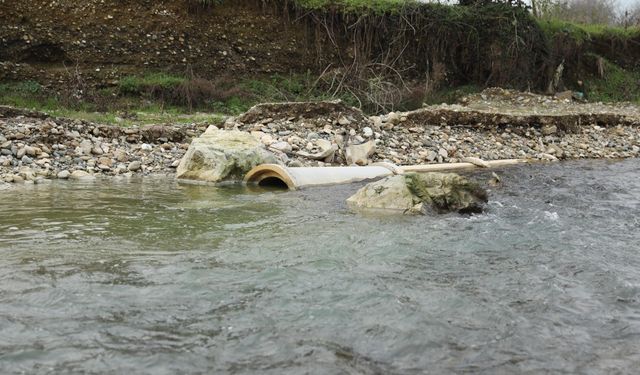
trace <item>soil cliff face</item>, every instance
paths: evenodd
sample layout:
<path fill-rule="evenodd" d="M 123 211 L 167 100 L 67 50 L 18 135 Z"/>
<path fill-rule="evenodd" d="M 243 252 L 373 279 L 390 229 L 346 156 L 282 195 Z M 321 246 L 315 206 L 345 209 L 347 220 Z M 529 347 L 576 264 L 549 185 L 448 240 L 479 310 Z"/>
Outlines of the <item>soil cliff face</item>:
<path fill-rule="evenodd" d="M 178 74 L 192 73 L 205 79 L 225 76 L 234 78 L 279 73 L 325 73 L 333 91 L 345 81 L 354 80 L 362 87 L 378 86 L 386 80 L 395 80 L 396 86 L 404 86 L 406 79 L 431 90 L 444 86 L 473 84 L 479 86 L 504 86 L 545 91 L 559 63 L 566 60 L 566 76 L 573 82 L 597 70 L 596 64 L 582 57 L 593 52 L 625 67 L 637 68 L 639 49 L 634 38 L 623 42 L 596 40 L 577 44 L 563 38 L 561 33 L 549 39 L 524 9 L 495 4 L 478 7 L 465 7 L 424 4 L 393 12 L 379 14 L 344 12 L 333 7 L 311 10 L 298 6 L 295 0 L 228 0 L 207 8 L 193 8 L 188 0 L 0 0 L 0 81 L 36 80 L 46 84 L 63 85 L 81 73 L 84 80 L 98 86 L 112 86 L 121 76 L 162 70 Z"/>
<path fill-rule="evenodd" d="M 206 10 L 191 13 L 183 0 L 57 0 L 34 0 L 26 1 L 0 0 L 0 80 L 22 79 L 26 76 L 37 78 L 64 79 L 68 70 L 77 65 L 95 77 L 111 73 L 115 76 L 145 70 L 168 70 L 184 74 L 189 66 L 198 74 L 207 77 L 223 74 L 269 73 L 293 71 L 303 71 L 309 64 L 309 55 L 302 26 L 288 23 L 266 11 L 252 1 L 234 1 Z"/>

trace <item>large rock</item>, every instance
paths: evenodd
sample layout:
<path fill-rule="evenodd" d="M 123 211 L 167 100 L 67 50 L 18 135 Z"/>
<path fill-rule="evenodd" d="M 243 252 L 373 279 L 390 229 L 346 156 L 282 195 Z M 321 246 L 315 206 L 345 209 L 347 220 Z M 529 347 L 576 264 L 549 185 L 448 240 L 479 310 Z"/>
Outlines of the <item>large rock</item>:
<path fill-rule="evenodd" d="M 268 163 L 277 163 L 276 158 L 264 148 L 263 144 L 247 132 L 232 130 L 219 130 L 210 128 L 201 136 L 193 140 L 189 148 L 177 168 L 176 177 L 183 180 L 193 180 L 209 182 L 236 181 L 241 181 L 249 170 L 258 165 Z"/>
<path fill-rule="evenodd" d="M 487 201 L 487 192 L 476 183 L 456 174 L 450 173 L 429 173 L 421 174 L 411 173 L 404 175 L 396 175 L 367 185 L 347 200 L 348 206 L 353 209 L 367 209 L 391 211 L 406 213 L 425 213 L 429 208 L 438 213 L 454 212 L 467 213 L 481 212 L 483 206 Z"/>
<path fill-rule="evenodd" d="M 423 205 L 421 201 L 414 196 L 407 186 L 405 176 L 401 175 L 395 175 L 366 185 L 347 200 L 347 205 L 352 209 L 356 210 L 360 209 L 394 211 L 404 213 L 419 213 L 423 211 Z"/>

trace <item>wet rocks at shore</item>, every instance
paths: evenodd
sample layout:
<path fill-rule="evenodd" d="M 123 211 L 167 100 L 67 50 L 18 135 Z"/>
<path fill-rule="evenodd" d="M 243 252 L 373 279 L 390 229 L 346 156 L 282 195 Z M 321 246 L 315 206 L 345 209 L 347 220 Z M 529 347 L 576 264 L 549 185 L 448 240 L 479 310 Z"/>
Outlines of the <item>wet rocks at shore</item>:
<path fill-rule="evenodd" d="M 188 140 L 203 131 L 196 126 L 154 126 L 125 128 L 94 124 L 84 121 L 43 117 L 27 117 L 19 116 L 0 119 L 0 180 L 10 183 L 32 182 L 39 183 L 46 179 L 85 179 L 89 176 L 111 176 L 139 174 L 172 173 L 188 147 Z"/>
<path fill-rule="evenodd" d="M 272 154 L 278 163 L 292 167 L 343 165 L 365 165 L 381 161 L 404 165 L 460 162 L 470 160 L 529 159 L 545 161 L 588 158 L 627 158 L 640 156 L 640 108 L 632 105 L 588 105 L 569 103 L 546 97 L 522 94 L 522 101 L 532 102 L 531 107 L 492 99 L 491 95 L 474 99 L 462 106 L 435 106 L 407 112 L 368 117 L 359 110 L 339 102 L 261 104 L 241 116 L 227 119 L 221 130 L 238 130 L 252 136 Z M 191 141 L 203 133 L 209 124 L 135 127 L 130 128 L 102 125 L 76 120 L 54 118 L 41 114 L 0 107 L 0 180 L 7 182 L 36 182 L 54 178 L 69 179 L 74 171 L 82 171 L 95 176 L 174 174 Z M 573 116 L 554 122 L 564 109 Z M 568 119 L 580 118 L 578 126 L 571 125 Z M 495 96 L 496 88 L 486 92 Z"/>

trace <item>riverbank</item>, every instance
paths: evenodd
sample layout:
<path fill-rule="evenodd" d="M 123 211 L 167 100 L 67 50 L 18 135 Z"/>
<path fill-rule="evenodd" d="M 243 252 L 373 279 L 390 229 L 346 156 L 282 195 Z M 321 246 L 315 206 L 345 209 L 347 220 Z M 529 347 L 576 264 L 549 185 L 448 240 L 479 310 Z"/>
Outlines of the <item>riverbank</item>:
<path fill-rule="evenodd" d="M 603 105 L 579 103 L 563 97 L 550 97 L 499 89 L 492 89 L 463 99 L 460 105 L 429 106 L 416 111 L 368 117 L 358 110 L 338 102 L 266 104 L 257 106 L 241 116 L 227 118 L 222 128 L 248 131 L 255 137 L 286 166 L 325 166 L 369 163 L 387 161 L 400 165 L 461 162 L 466 157 L 494 160 L 515 158 L 549 161 L 568 159 L 612 159 L 640 157 L 640 108 L 630 104 Z M 49 179 L 85 179 L 101 176 L 173 174 L 192 139 L 203 133 L 212 124 L 160 125 L 122 127 L 97 124 L 85 121 L 50 117 L 41 113 L 18 110 L 4 107 L 0 119 L 0 179 L 6 183 L 43 182 Z M 347 157 L 355 149 L 359 156 Z"/>

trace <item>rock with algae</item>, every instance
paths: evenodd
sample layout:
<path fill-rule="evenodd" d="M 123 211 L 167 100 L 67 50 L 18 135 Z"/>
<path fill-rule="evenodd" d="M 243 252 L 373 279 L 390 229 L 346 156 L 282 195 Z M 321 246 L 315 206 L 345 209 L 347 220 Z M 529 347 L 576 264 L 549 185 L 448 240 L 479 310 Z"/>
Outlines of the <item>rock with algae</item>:
<path fill-rule="evenodd" d="M 409 173 L 411 174 L 393 176 L 366 185 L 347 200 L 348 206 L 354 210 L 366 210 L 396 212 L 408 214 L 417 214 L 424 213 L 430 210 L 439 213 L 455 212 L 464 213 L 474 213 L 481 212 L 484 204 L 487 200 L 487 192 L 476 183 L 462 176 L 451 173 L 427 173 L 423 174 Z"/>

